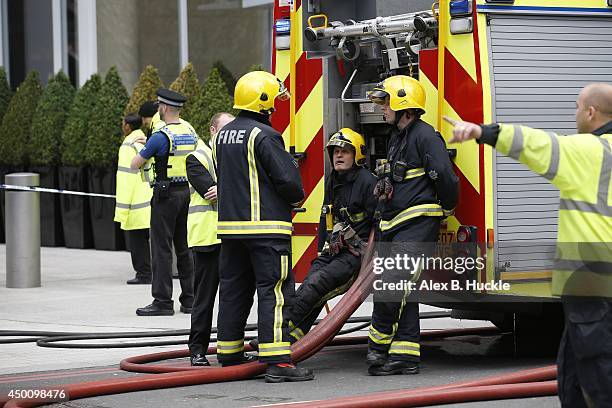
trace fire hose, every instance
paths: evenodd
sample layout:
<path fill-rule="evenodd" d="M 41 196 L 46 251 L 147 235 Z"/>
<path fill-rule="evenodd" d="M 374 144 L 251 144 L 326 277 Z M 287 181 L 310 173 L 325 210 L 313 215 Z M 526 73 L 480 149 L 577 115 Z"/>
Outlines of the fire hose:
<path fill-rule="evenodd" d="M 129 392 L 230 381 L 244 380 L 264 373 L 267 365 L 254 362 L 241 365 L 225 367 L 205 367 L 158 374 L 147 374 L 125 379 L 111 379 L 69 384 L 59 386 L 66 391 L 69 400 Z M 465 383 L 461 383 L 410 391 L 393 391 L 401 395 L 391 395 L 388 399 L 400 402 L 390 406 L 416 406 L 413 404 L 426 404 L 443 391 L 454 398 L 515 398 L 530 395 L 555 395 L 557 386 L 553 381 L 555 369 L 553 366 L 507 376 L 488 378 Z M 300 340 L 292 346 L 292 360 L 299 362 L 313 355 L 328 344 L 335 345 L 356 340 L 340 339 L 332 341 L 345 322 L 360 305 L 368 294 L 375 276 L 372 272 L 374 230 L 372 230 L 357 279 L 340 301 L 324 319 Z M 50 402 L 38 399 L 12 399 L 5 403 L 4 408 L 33 407 L 44 405 Z M 135 358 L 121 361 L 121 368 L 133 368 Z M 167 358 L 173 355 L 183 356 L 185 351 L 162 353 Z M 370 401 L 360 406 L 378 406 L 366 396 L 361 398 Z M 411 400 L 413 405 L 404 405 L 403 399 Z M 355 402 L 348 405 L 337 405 L 355 407 Z M 487 388 L 495 385 L 500 388 Z M 524 384 L 534 380 L 533 384 Z M 212 347 L 208 352 L 215 352 Z"/>

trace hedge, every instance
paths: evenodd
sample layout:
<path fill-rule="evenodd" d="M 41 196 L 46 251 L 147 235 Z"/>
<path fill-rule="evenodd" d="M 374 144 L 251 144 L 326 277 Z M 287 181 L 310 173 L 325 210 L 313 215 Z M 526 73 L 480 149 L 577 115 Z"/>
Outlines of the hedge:
<path fill-rule="evenodd" d="M 200 93 L 200 84 L 197 77 L 197 74 L 191 62 L 190 61 L 182 70 L 177 78 L 170 86 L 171 90 L 178 92 L 187 97 L 187 101 L 181 111 L 181 117 L 190 122 L 194 114 L 194 107 L 197 99 Z"/>
<path fill-rule="evenodd" d="M 137 113 L 142 104 L 147 101 L 152 101 L 157 100 L 156 91 L 164 85 L 159 77 L 159 73 L 157 69 L 151 65 L 147 65 L 141 74 L 132 92 L 132 94 L 124 111 L 124 115 L 131 113 Z"/>

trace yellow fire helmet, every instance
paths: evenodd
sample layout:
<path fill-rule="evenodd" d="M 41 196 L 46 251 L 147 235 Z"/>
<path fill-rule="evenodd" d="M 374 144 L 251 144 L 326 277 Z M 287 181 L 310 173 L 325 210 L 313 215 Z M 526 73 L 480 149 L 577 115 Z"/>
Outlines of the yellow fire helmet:
<path fill-rule="evenodd" d="M 426 95 L 423 86 L 415 79 L 409 76 L 401 75 L 396 75 L 388 78 L 378 84 L 368 96 L 371 101 L 377 104 L 385 104 L 388 97 L 391 110 L 395 111 L 399 111 L 407 109 L 419 109 L 425 114 L 425 107 Z"/>
<path fill-rule="evenodd" d="M 333 164 L 333 151 L 336 146 L 343 148 L 351 147 L 355 154 L 355 164 L 358 166 L 363 166 L 366 161 L 366 146 L 364 137 L 360 134 L 349 128 L 342 128 L 331 136 L 326 146 L 331 163 Z"/>
<path fill-rule="evenodd" d="M 237 82 L 234 95 L 234 108 L 237 109 L 250 111 L 258 113 L 271 114 L 274 110 L 274 102 L 277 97 L 281 101 L 290 99 L 289 92 L 282 81 L 272 74 L 264 71 L 253 71 L 242 76 Z"/>

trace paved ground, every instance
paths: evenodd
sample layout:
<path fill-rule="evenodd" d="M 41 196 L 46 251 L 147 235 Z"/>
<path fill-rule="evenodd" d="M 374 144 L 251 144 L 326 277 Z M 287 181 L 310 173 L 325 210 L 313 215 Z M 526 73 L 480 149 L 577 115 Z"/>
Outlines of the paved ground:
<path fill-rule="evenodd" d="M 449 340 L 426 342 L 423 346 L 423 370 L 419 376 L 401 376 L 377 378 L 367 376 L 364 363 L 365 346 L 361 345 L 325 350 L 303 364 L 316 370 L 316 380 L 306 383 L 273 385 L 264 383 L 262 379 L 168 389 L 92 398 L 55 405 L 67 407 L 206 407 L 213 406 L 242 407 L 285 402 L 310 401 L 319 399 L 438 384 L 546 365 L 553 362 L 550 357 L 520 358 L 513 355 L 512 339 L 507 336 L 466 336 Z M 0 247 L 0 330 L 28 330 L 82 332 L 150 331 L 157 330 L 189 329 L 189 315 L 178 313 L 170 317 L 137 317 L 134 309 L 150 303 L 150 286 L 127 286 L 124 281 L 132 276 L 128 253 L 54 248 L 42 248 L 42 288 L 6 289 L 5 245 Z M 100 379 L 135 375 L 118 370 L 118 362 L 124 357 L 161 351 L 185 349 L 183 345 L 157 347 L 90 350 L 42 348 L 32 343 L 0 344 L 0 395 L 17 388 L 23 389 Z M 468 406 L 557 407 L 557 398 L 547 398 L 479 403 Z M 483 326 L 488 323 L 447 319 L 423 320 L 422 329 L 432 329 Z M 370 315 L 371 303 L 365 303 L 354 315 L 359 316 Z M 178 300 L 178 281 L 176 281 L 174 298 Z M 250 324 L 257 321 L 253 313 L 249 318 Z M 177 364 L 188 364 L 185 358 Z M 434 309 L 423 305 L 422 310 Z"/>

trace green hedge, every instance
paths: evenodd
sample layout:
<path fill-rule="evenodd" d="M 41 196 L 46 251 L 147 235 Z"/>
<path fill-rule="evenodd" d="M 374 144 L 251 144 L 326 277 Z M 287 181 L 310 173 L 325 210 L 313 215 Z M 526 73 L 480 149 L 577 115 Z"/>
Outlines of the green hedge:
<path fill-rule="evenodd" d="M 31 137 L 31 129 L 32 119 L 42 92 L 42 87 L 40 82 L 38 73 L 35 71 L 31 71 L 17 89 L 15 94 L 9 104 L 6 113 L 3 118 L 0 128 L 0 164 L 11 166 L 20 166 L 27 165 L 27 159 Z"/>
<path fill-rule="evenodd" d="M 232 99 L 229 94 L 225 84 L 218 70 L 213 67 L 204 85 L 194 108 L 194 115 L 191 122 L 200 137 L 207 142 L 210 138 L 209 127 L 210 121 L 213 115 L 219 112 L 228 112 L 234 114 L 236 113 L 232 107 L 233 103 Z"/>
<path fill-rule="evenodd" d="M 222 61 L 218 60 L 212 64 L 212 68 L 217 69 L 222 79 L 223 80 L 230 95 L 233 95 L 234 93 L 235 86 L 237 82 L 236 78 L 230 70 L 224 65 Z"/>
<path fill-rule="evenodd" d="M 94 167 L 108 167 L 116 164 L 117 152 L 123 140 L 123 136 L 121 128 L 124 110 L 128 102 L 128 94 L 120 79 L 117 68 L 113 66 L 108 71 L 97 98 L 94 114 L 91 118 L 88 130 L 88 135 L 87 146 L 85 150 L 85 163 Z"/>
<path fill-rule="evenodd" d="M 159 73 L 157 69 L 151 65 L 147 65 L 141 74 L 132 92 L 132 94 L 126 107 L 125 106 L 124 114 L 137 113 L 142 104 L 147 101 L 152 101 L 157 100 L 156 91 L 164 85 L 159 77 Z"/>
<path fill-rule="evenodd" d="M 102 85 L 101 77 L 97 74 L 93 74 L 77 92 L 72 105 L 69 111 L 64 130 L 62 134 L 62 150 L 61 161 L 64 166 L 81 166 L 85 165 L 85 157 L 84 153 L 86 149 L 88 137 L 87 135 L 89 122 L 94 114 L 98 94 Z"/>
<path fill-rule="evenodd" d="M 200 93 L 200 85 L 197 76 L 197 74 L 191 62 L 190 61 L 182 70 L 174 82 L 170 85 L 170 89 L 180 93 L 186 97 L 187 97 L 187 102 L 181 110 L 181 117 L 190 122 L 194 114 L 194 107 L 197 99 Z"/>
<path fill-rule="evenodd" d="M 67 76 L 61 71 L 49 81 L 41 97 L 34 115 L 31 131 L 32 137 L 30 144 L 30 164 L 45 166 L 52 166 L 60 164 L 62 133 L 66 119 L 74 97 L 75 91 Z"/>
<path fill-rule="evenodd" d="M 6 112 L 12 97 L 12 91 L 9 86 L 7 76 L 4 67 L 0 67 L 0 124 Z"/>

